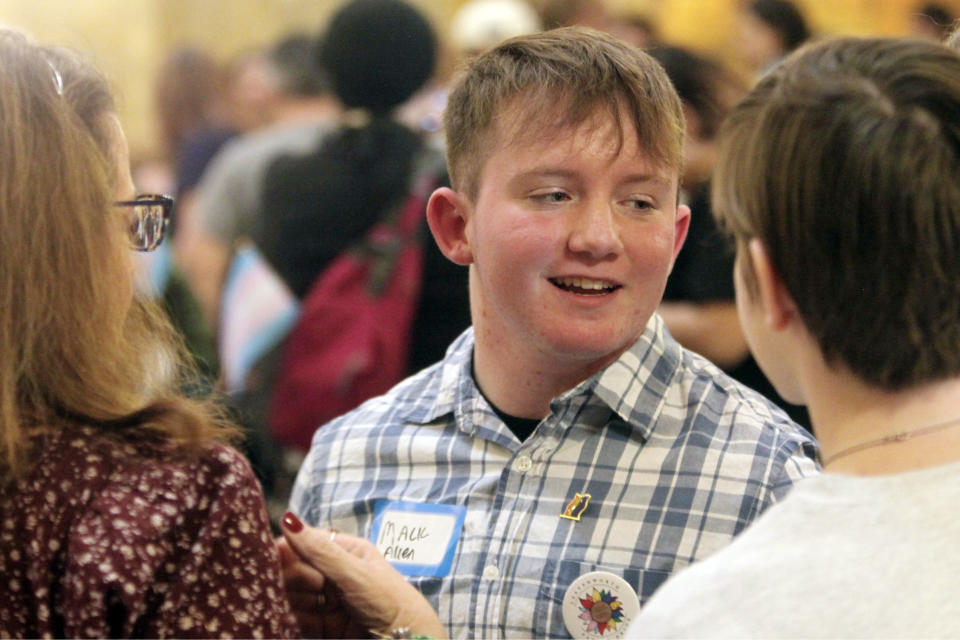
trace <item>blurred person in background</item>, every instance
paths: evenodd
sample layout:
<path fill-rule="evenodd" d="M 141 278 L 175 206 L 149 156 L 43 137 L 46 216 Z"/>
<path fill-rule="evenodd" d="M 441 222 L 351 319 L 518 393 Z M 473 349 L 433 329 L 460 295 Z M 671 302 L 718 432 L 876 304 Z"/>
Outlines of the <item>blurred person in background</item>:
<path fill-rule="evenodd" d="M 187 209 L 191 193 L 208 161 L 224 143 L 240 130 L 227 96 L 228 78 L 225 68 L 207 50 L 193 46 L 182 46 L 171 51 L 163 61 L 157 72 L 154 85 L 154 97 L 161 145 L 174 171 L 174 193 L 179 199 L 178 209 Z"/>
<path fill-rule="evenodd" d="M 571 26 L 582 26 L 609 32 L 612 26 L 612 17 L 605 0 L 533 0 L 534 6 L 537 10 L 544 29 L 552 29 Z"/>
<path fill-rule="evenodd" d="M 530 0 L 537 11 L 543 28 L 550 29 L 572 26 L 584 26 L 608 33 L 636 47 L 643 49 L 654 46 L 659 42 L 660 38 L 656 23 L 645 13 L 622 10 L 613 12 L 606 0 Z"/>
<path fill-rule="evenodd" d="M 308 155 L 280 158 L 268 168 L 264 190 L 264 213 L 253 239 L 297 297 L 302 297 L 327 263 L 363 234 L 391 203 L 408 192 L 410 182 L 418 172 L 432 172 L 445 181 L 443 154 L 425 144 L 421 135 L 395 120 L 394 111 L 426 83 L 434 72 L 437 40 L 430 22 L 409 4 L 396 0 L 355 0 L 345 5 L 328 27 L 318 54 L 321 65 L 331 77 L 335 94 L 346 109 L 341 126 L 320 141 Z M 466 281 L 465 270 L 450 264 L 431 243 L 426 257 L 423 296 L 412 342 L 411 366 L 413 370 L 432 362 L 443 352 L 451 339 L 470 323 L 463 285 Z"/>
<path fill-rule="evenodd" d="M 659 26 L 652 16 L 637 12 L 620 12 L 614 14 L 612 26 L 610 30 L 611 34 L 641 49 L 649 49 L 659 45 L 661 41 Z"/>
<path fill-rule="evenodd" d="M 676 260 L 665 290 L 663 301 L 658 310 L 673 336 L 684 346 L 705 356 L 736 379 L 766 396 L 782 407 L 797 422 L 809 430 L 810 422 L 805 409 L 788 403 L 776 392 L 751 355 L 741 328 L 734 297 L 733 268 L 734 256 L 733 247 L 717 227 L 709 200 L 710 180 L 715 167 L 719 146 L 718 134 L 721 123 L 735 103 L 745 95 L 747 88 L 740 78 L 714 58 L 681 47 L 664 46 L 649 50 L 650 54 L 663 65 L 682 102 L 687 128 L 685 142 L 681 200 L 691 207 L 691 221 L 686 242 Z"/>
<path fill-rule="evenodd" d="M 231 139 L 213 159 L 202 177 L 193 209 L 187 221 L 178 231 L 177 260 L 203 310 L 208 329 L 216 335 L 220 369 L 230 367 L 232 354 L 224 353 L 226 343 L 219 324 L 220 303 L 228 267 L 238 247 L 249 242 L 263 210 L 262 196 L 267 168 L 279 157 L 294 157 L 312 151 L 334 127 L 341 109 L 317 57 L 317 38 L 301 33 L 291 33 L 280 38 L 268 51 L 270 83 L 278 88 L 271 107 L 272 123 Z M 228 402 L 237 420 L 247 431 L 247 453 L 264 488 L 270 507 L 274 500 L 286 501 L 289 489 L 283 481 L 283 455 L 267 430 L 264 416 L 269 385 L 250 384 L 242 391 L 228 387 Z"/>
<path fill-rule="evenodd" d="M 194 240 L 197 224 L 194 211 L 199 182 L 209 164 L 227 142 L 246 131 L 260 127 L 274 114 L 279 92 L 277 79 L 265 61 L 265 53 L 260 49 L 241 52 L 223 65 L 205 48 L 189 45 L 176 48 L 166 58 L 157 73 L 154 89 L 161 135 L 174 178 L 173 191 L 177 203 L 171 220 L 170 241 L 149 258 L 140 260 L 150 294 L 161 300 L 176 328 L 185 337 L 190 351 L 205 375 L 203 386 L 213 385 L 219 375 L 220 365 L 216 347 L 215 333 L 208 316 L 202 289 L 196 289 L 181 265 L 186 256 L 188 271 L 192 267 Z"/>
<path fill-rule="evenodd" d="M 449 39 L 459 58 L 469 58 L 490 48 L 511 37 L 540 31 L 542 27 L 539 15 L 527 0 L 468 0 L 457 11 L 452 18 L 449 31 Z"/>
<path fill-rule="evenodd" d="M 318 144 L 323 135 L 331 129 L 339 116 L 340 106 L 330 87 L 330 83 L 317 58 L 315 38 L 306 34 L 294 33 L 283 36 L 268 50 L 267 57 L 270 83 L 278 87 L 270 109 L 271 121 L 264 126 L 231 140 L 211 161 L 200 181 L 189 228 L 183 231 L 178 242 L 178 260 L 203 310 L 208 324 L 215 329 L 222 283 L 234 245 L 240 240 L 251 235 L 255 220 L 262 210 L 263 177 L 269 164 L 281 155 L 304 153 Z"/>
<path fill-rule="evenodd" d="M 466 60 L 510 37 L 540 31 L 541 27 L 539 16 L 527 0 L 467 0 L 453 15 L 446 40 L 439 43 L 438 69 L 431 81 L 396 110 L 396 118 L 414 130 L 422 132 L 430 145 L 442 152 L 444 144 L 442 118 L 453 69 L 462 64 Z"/>
<path fill-rule="evenodd" d="M 299 633 L 287 603 L 259 485 L 246 460 L 228 444 L 237 434 L 210 400 L 184 397 L 180 390 L 191 367 L 163 313 L 136 294 L 131 249 L 151 251 L 163 240 L 172 202 L 163 196 L 136 196 L 130 172 L 127 144 L 105 79 L 73 53 L 33 44 L 20 34 L 0 31 L 0 295 L 0 488 L 0 630 L 8 637 L 294 637 Z"/>
<path fill-rule="evenodd" d="M 948 6 L 941 3 L 927 3 L 920 6 L 910 15 L 910 35 L 939 42 L 944 40 L 951 31 L 956 20 L 955 16 Z"/>
<path fill-rule="evenodd" d="M 227 59 L 223 66 L 226 79 L 225 96 L 229 111 L 229 119 L 240 132 L 253 131 L 272 122 L 275 117 L 274 111 L 280 89 L 274 66 L 271 60 L 269 51 L 264 46 L 254 46 L 239 51 Z"/>
<path fill-rule="evenodd" d="M 944 43 L 947 46 L 956 50 L 960 51 L 960 26 L 955 26 L 950 33 L 945 36 Z"/>
<path fill-rule="evenodd" d="M 263 177 L 262 211 L 254 220 L 252 243 L 234 258 L 225 283 L 220 315 L 221 350 L 227 387 L 233 393 L 262 398 L 254 405 L 275 407 L 276 380 L 288 355 L 286 345 L 301 319 L 300 311 L 333 261 L 365 240 L 369 231 L 420 188 L 425 179 L 439 184 L 447 180 L 442 152 L 428 143 L 423 134 L 398 120 L 396 110 L 425 85 L 434 73 L 438 44 L 430 21 L 415 7 L 399 0 L 355 0 L 342 6 L 329 22 L 317 49 L 317 61 L 330 78 L 335 96 L 345 109 L 336 128 L 312 139 L 313 144 L 307 152 L 282 154 L 271 162 Z M 417 279 L 418 299 L 412 307 L 412 327 L 403 339 L 409 350 L 398 379 L 440 358 L 452 338 L 470 324 L 465 269 L 447 261 L 434 245 L 423 241 L 427 228 L 421 206 L 411 239 L 422 248 L 423 272 Z M 245 329 L 232 330 L 258 311 L 239 283 L 253 273 L 261 284 L 269 280 L 276 320 L 269 319 L 271 341 L 264 330 L 248 331 L 249 338 L 229 339 Z M 297 418 L 298 425 L 277 429 L 278 419 L 256 418 L 256 410 L 249 411 L 255 422 L 267 421 L 286 446 L 306 451 L 312 433 L 323 421 Z M 385 273 L 377 277 L 391 283 L 397 265 L 385 261 Z M 383 317 L 379 323 L 397 327 L 401 318 Z M 376 366 L 363 358 L 356 367 Z M 329 343 L 337 343 L 341 336 L 329 335 Z M 348 384 L 356 373 L 343 372 Z M 306 402 L 299 408 L 313 415 Z"/>
<path fill-rule="evenodd" d="M 194 46 L 183 46 L 170 51 L 158 70 L 154 82 L 154 98 L 162 148 L 173 180 L 171 192 L 177 203 L 171 217 L 170 240 L 149 256 L 137 260 L 148 294 L 161 301 L 177 330 L 184 336 L 190 351 L 206 378 L 201 384 L 209 387 L 217 377 L 219 368 L 213 334 L 205 320 L 202 309 L 180 268 L 176 247 L 180 226 L 189 230 L 195 188 L 207 164 L 220 148 L 240 130 L 234 119 L 227 93 L 228 78 L 225 70 L 208 51 Z"/>
<path fill-rule="evenodd" d="M 811 32 L 806 20 L 801 12 L 794 3 L 788 0 L 747 0 L 738 12 L 739 26 L 736 39 L 736 44 L 750 72 L 756 77 L 766 72 L 770 67 L 810 38 Z"/>

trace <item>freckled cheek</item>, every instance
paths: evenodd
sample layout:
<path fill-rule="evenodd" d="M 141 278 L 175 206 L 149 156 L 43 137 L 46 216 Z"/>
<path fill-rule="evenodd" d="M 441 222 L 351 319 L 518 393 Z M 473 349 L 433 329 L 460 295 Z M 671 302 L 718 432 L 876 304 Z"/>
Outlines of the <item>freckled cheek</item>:
<path fill-rule="evenodd" d="M 508 265 L 514 269 L 532 268 L 538 270 L 555 258 L 563 235 L 548 225 L 538 225 L 526 224 L 519 218 L 515 221 L 507 221 L 501 225 L 478 228 L 479 251 L 477 255 L 481 268 L 484 262 L 491 262 L 502 268 Z"/>
<path fill-rule="evenodd" d="M 669 268 L 673 255 L 675 234 L 667 229 L 654 232 L 647 230 L 641 230 L 634 233 L 627 245 L 629 254 L 636 267 L 646 272 L 657 272 L 662 271 L 666 273 Z"/>

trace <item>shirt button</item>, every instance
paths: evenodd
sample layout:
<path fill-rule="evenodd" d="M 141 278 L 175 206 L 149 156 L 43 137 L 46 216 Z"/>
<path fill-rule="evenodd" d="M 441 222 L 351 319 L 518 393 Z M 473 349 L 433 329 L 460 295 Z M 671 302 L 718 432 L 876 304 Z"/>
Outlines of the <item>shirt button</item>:
<path fill-rule="evenodd" d="M 527 473 L 532 469 L 533 465 L 531 458 L 525 455 L 524 455 L 517 458 L 515 462 L 515 468 L 518 472 L 523 473 Z"/>
<path fill-rule="evenodd" d="M 491 564 L 485 567 L 482 574 L 484 579 L 489 580 L 494 580 L 498 578 L 500 574 L 497 566 Z"/>

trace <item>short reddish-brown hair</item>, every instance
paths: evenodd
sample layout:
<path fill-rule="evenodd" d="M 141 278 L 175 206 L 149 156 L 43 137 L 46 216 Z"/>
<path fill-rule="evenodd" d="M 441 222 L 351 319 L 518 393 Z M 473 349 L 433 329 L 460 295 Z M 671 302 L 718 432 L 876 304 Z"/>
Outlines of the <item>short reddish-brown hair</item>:
<path fill-rule="evenodd" d="M 608 35 L 584 27 L 568 27 L 511 39 L 471 60 L 450 93 L 444 117 L 448 165 L 453 186 L 471 197 L 476 194 L 485 161 L 496 146 L 521 136 L 545 132 L 582 123 L 599 109 L 607 109 L 622 132 L 621 114 L 627 114 L 643 149 L 656 162 L 681 170 L 684 124 L 681 103 L 663 68 L 648 54 Z M 497 122 L 505 112 L 512 118 L 510 122 Z"/>

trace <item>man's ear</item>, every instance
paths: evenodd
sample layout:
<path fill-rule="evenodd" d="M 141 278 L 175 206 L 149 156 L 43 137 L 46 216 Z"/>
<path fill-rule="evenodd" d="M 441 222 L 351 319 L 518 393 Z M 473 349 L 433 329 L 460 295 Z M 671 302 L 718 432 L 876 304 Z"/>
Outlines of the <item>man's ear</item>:
<path fill-rule="evenodd" d="M 691 209 L 686 205 L 678 205 L 675 223 L 675 234 L 673 256 L 674 261 L 682 248 L 688 233 L 691 221 Z"/>
<path fill-rule="evenodd" d="M 748 253 L 758 285 L 759 296 L 764 312 L 765 322 L 771 330 L 781 330 L 789 326 L 791 322 L 798 318 L 797 308 L 793 299 L 775 268 L 765 245 L 757 238 L 751 238 L 748 243 Z"/>
<path fill-rule="evenodd" d="M 427 220 L 432 234 L 441 252 L 450 260 L 459 265 L 469 265 L 474 261 L 467 234 L 467 224 L 471 209 L 469 203 L 462 194 L 447 187 L 441 187 L 434 191 L 427 204 Z"/>
<path fill-rule="evenodd" d="M 675 222 L 675 232 L 673 252 L 669 266 L 671 273 L 676 259 L 682 248 L 689 230 L 691 212 L 689 207 L 685 205 L 679 205 L 677 208 Z"/>

